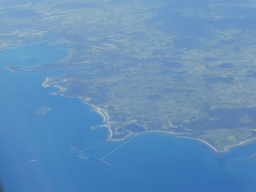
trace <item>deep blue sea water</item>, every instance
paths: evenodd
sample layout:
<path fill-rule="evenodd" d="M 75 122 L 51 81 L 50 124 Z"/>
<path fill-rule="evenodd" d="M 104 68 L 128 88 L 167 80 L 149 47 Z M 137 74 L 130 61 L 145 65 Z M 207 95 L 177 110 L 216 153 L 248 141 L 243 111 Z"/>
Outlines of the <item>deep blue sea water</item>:
<path fill-rule="evenodd" d="M 103 128 L 93 130 L 89 127 L 102 124 L 102 117 L 93 111 L 91 107 L 84 104 L 78 99 L 73 99 L 49 95 L 57 89 L 43 89 L 41 85 L 46 76 L 55 76 L 62 75 L 65 71 L 30 72 L 18 73 L 13 73 L 4 69 L 5 64 L 14 65 L 34 66 L 46 62 L 53 62 L 64 58 L 68 53 L 59 46 L 51 46 L 46 42 L 25 47 L 21 47 L 0 52 L 0 87 L 1 91 L 0 96 L 0 176 L 6 191 L 30 192 L 34 191 L 41 192 L 49 191 L 64 192 L 68 191 L 109 192 L 176 191 L 229 192 L 254 192 L 256 177 L 256 143 L 232 149 L 229 153 L 214 153 L 212 149 L 198 141 L 186 139 L 179 139 L 169 134 L 163 133 L 148 133 L 139 135 L 103 160 L 113 165 L 108 166 L 96 160 L 103 157 L 126 141 L 110 143 L 105 141 L 109 134 L 108 130 Z M 83 158 L 69 148 L 85 149 L 99 145 L 101 146 L 83 152 Z M 36 115 L 34 112 L 44 106 L 51 109 L 43 115 Z"/>

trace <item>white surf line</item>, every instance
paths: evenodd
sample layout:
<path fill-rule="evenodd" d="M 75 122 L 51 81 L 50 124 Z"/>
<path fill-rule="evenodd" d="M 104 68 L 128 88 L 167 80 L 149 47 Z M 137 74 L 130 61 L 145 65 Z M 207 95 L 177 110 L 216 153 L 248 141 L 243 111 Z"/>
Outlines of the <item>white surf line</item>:
<path fill-rule="evenodd" d="M 106 155 L 100 159 L 99 160 L 103 163 L 105 163 L 108 164 L 102 160 L 114 152 L 119 149 L 127 143 L 136 137 L 138 135 L 136 135 L 130 139 L 129 140 L 125 142 L 121 145 Z"/>

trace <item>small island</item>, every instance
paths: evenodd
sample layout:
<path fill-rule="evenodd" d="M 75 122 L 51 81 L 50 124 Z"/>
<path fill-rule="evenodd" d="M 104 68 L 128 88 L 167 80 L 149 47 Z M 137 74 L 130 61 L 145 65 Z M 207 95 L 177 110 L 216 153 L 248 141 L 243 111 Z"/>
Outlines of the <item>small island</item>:
<path fill-rule="evenodd" d="M 43 115 L 48 111 L 52 109 L 48 108 L 47 108 L 43 106 L 43 107 L 40 108 L 42 109 L 34 111 L 35 114 L 38 115 Z"/>

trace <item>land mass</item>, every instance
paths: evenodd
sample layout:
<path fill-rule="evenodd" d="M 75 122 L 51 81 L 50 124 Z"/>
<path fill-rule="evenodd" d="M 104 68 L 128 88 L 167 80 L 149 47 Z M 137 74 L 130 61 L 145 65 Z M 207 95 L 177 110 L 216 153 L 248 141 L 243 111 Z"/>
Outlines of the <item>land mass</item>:
<path fill-rule="evenodd" d="M 101 78 L 101 76 L 88 75 L 84 75 L 83 78 L 77 74 L 67 74 L 62 77 L 54 78 L 47 77 L 47 79 L 43 84 L 44 88 L 53 86 L 58 87 L 61 91 L 52 93 L 54 95 L 58 95 L 75 98 L 80 98 L 84 103 L 92 105 L 98 113 L 102 114 L 106 127 L 110 128 L 111 134 L 110 140 L 120 140 L 130 135 L 150 131 L 161 131 L 170 133 L 182 138 L 189 138 L 203 141 L 213 148 L 216 152 L 225 152 L 232 146 L 241 145 L 255 139 L 256 129 L 255 130 L 256 107 L 238 108 L 220 108 L 214 109 L 214 107 L 201 105 L 197 106 L 184 98 L 178 98 L 184 102 L 175 102 L 172 93 L 156 90 L 159 94 L 158 96 L 148 92 L 140 79 L 141 87 L 135 88 L 139 84 L 136 82 L 130 82 L 124 79 L 116 81 L 109 79 Z M 167 89 L 159 81 L 158 89 Z M 201 94 L 195 93 L 194 97 Z M 111 85 L 105 85 L 107 81 Z M 152 78 L 153 74 L 147 77 Z M 125 85 L 121 83 L 125 80 Z M 100 84 L 103 86 L 95 86 Z"/>
<path fill-rule="evenodd" d="M 47 1 L 14 7 L 12 11 L 18 10 L 24 13 L 28 11 L 35 13 L 30 17 L 5 18 L 10 8 L 2 8 L 3 12 L 1 16 L 0 26 L 4 25 L 6 31 L 0 29 L 0 49 L 28 45 L 32 43 L 49 40 L 49 35 L 60 38 L 54 44 L 61 44 L 70 52 L 69 56 L 56 63 L 47 63 L 33 67 L 6 65 L 6 69 L 16 72 L 33 71 L 65 70 L 65 74 L 58 77 L 48 76 L 42 87 L 55 87 L 61 90 L 51 94 L 75 98 L 80 98 L 83 102 L 93 106 L 103 117 L 107 127 L 111 130 L 111 140 L 120 140 L 132 134 L 137 134 L 150 131 L 161 131 L 170 133 L 183 138 L 197 139 L 212 147 L 215 151 L 222 152 L 228 151 L 232 146 L 242 145 L 254 140 L 256 136 L 256 97 L 255 36 L 256 26 L 252 25 L 256 17 L 256 12 L 251 2 L 241 2 L 237 0 L 231 5 L 222 1 L 206 1 L 194 6 L 192 4 L 178 5 L 176 1 L 171 2 L 139 1 L 131 3 L 100 0 L 75 2 L 68 0 L 64 2 L 54 1 Z M 26 24 L 26 28 L 20 29 L 20 23 Z"/>

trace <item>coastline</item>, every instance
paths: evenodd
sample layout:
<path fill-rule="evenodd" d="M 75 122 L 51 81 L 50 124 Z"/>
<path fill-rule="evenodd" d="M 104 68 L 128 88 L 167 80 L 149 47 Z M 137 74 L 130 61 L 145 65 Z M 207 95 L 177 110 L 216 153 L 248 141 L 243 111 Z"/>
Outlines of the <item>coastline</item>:
<path fill-rule="evenodd" d="M 54 95 L 59 95 L 63 97 L 74 98 L 81 99 L 82 103 L 83 103 L 92 107 L 94 111 L 101 115 L 103 119 L 103 121 L 102 122 L 106 124 L 91 127 L 91 129 L 94 129 L 98 127 L 104 127 L 108 129 L 110 134 L 107 140 L 111 141 L 115 141 L 112 139 L 113 133 L 112 129 L 111 129 L 108 121 L 106 115 L 101 111 L 105 109 L 103 109 L 94 105 L 95 104 L 90 104 L 87 102 L 91 100 L 90 99 L 89 97 L 74 97 L 66 96 L 62 93 L 69 89 L 65 88 L 67 87 L 57 85 L 53 85 L 55 87 L 60 89 L 60 91 L 58 92 L 53 92 L 49 94 Z M 50 77 L 46 77 L 45 81 L 42 83 L 42 87 L 45 88 L 51 87 L 52 85 L 52 84 L 47 83 L 52 79 Z M 61 82 L 63 82 L 67 81 L 65 78 L 65 80 Z"/>
<path fill-rule="evenodd" d="M 190 137 L 186 136 L 178 136 L 183 133 L 177 133 L 168 131 L 158 130 L 155 130 L 151 131 L 147 131 L 140 133 L 139 134 L 151 132 L 160 132 L 167 133 L 173 135 L 177 138 L 180 138 L 191 139 L 199 141 L 205 144 L 212 149 L 217 153 L 223 153 L 227 152 L 232 148 L 238 146 L 243 146 L 254 141 L 256 141 L 256 137 L 254 138 L 248 139 L 244 141 L 241 141 L 240 143 L 224 147 L 224 150 L 219 150 L 217 149 L 209 143 L 204 140 L 197 138 Z M 121 141 L 135 134 L 136 133 L 131 132 L 122 138 L 118 139 L 114 139 L 112 138 L 113 134 L 113 132 L 107 120 L 107 118 L 103 112 L 101 111 L 105 109 L 103 109 L 92 104 L 90 104 L 85 101 L 83 101 L 84 103 L 93 107 L 94 111 L 95 111 L 101 115 L 103 119 L 103 122 L 105 122 L 105 124 L 93 127 L 91 128 L 101 127 L 105 127 L 109 130 L 110 134 L 107 140 L 110 141 Z"/>
<path fill-rule="evenodd" d="M 109 121 L 107 121 L 107 118 L 105 114 L 101 112 L 105 109 L 99 108 L 101 107 L 97 107 L 93 104 L 90 104 L 84 101 L 83 103 L 84 103 L 91 106 L 94 110 L 96 112 L 101 115 L 103 119 L 103 124 L 105 121 L 105 124 L 91 127 L 91 129 L 96 129 L 98 127 L 104 127 L 108 129 L 110 134 L 108 138 L 105 140 L 110 141 L 121 141 L 133 135 L 135 135 L 135 133 L 131 132 L 124 137 L 120 139 L 115 139 L 111 138 L 113 137 L 113 132 L 109 124 Z"/>
<path fill-rule="evenodd" d="M 113 141 L 112 136 L 113 136 L 113 132 L 110 126 L 106 116 L 102 111 L 102 110 L 105 110 L 99 107 L 97 107 L 93 104 L 91 104 L 87 103 L 85 99 L 87 98 L 83 98 L 84 100 L 82 102 L 92 107 L 94 111 L 101 115 L 103 119 L 103 121 L 102 122 L 106 124 L 91 127 L 91 129 L 94 129 L 98 127 L 104 127 L 108 129 L 110 134 L 108 138 L 106 139 L 109 141 Z"/>
<path fill-rule="evenodd" d="M 98 113 L 103 119 L 102 122 L 105 124 L 91 127 L 91 129 L 95 129 L 98 127 L 104 127 L 108 129 L 110 134 L 108 138 L 105 140 L 110 141 L 121 141 L 133 135 L 139 133 L 134 133 L 129 131 L 129 133 L 122 138 L 118 139 L 113 139 L 114 132 L 111 128 L 109 121 L 108 121 L 110 118 L 106 110 L 89 103 L 90 99 L 89 97 L 74 97 L 66 96 L 62 93 L 68 89 L 66 87 L 57 85 L 53 85 L 55 87 L 59 89 L 60 89 L 60 91 L 51 93 L 53 95 L 59 95 L 65 97 L 74 98 L 78 98 L 82 100 L 82 103 L 89 105 L 93 108 L 92 110 Z M 173 135 L 177 138 L 183 138 L 197 140 L 204 143 L 205 144 L 212 149 L 217 153 L 223 153 L 228 152 L 231 148 L 239 146 L 243 146 L 254 141 L 256 141 L 256 137 L 248 139 L 244 141 L 239 142 L 239 143 L 223 147 L 223 150 L 219 150 L 205 140 L 199 138 L 195 138 L 187 136 L 182 136 L 183 133 L 177 133 L 168 131 L 160 130 L 154 130 L 150 131 L 146 131 L 138 134 L 144 133 L 151 132 L 160 132 L 167 133 Z M 45 81 L 41 85 L 45 88 L 52 87 L 52 83 L 48 83 L 51 79 L 50 77 L 46 77 Z M 68 80 L 66 79 L 62 81 L 60 82 L 65 82 Z"/>
<path fill-rule="evenodd" d="M 195 138 L 184 136 L 178 136 L 179 134 L 183 134 L 181 133 L 177 133 L 166 131 L 158 130 L 155 130 L 151 131 L 147 131 L 142 133 L 155 132 L 161 132 L 173 135 L 177 138 L 183 138 L 197 140 L 204 143 L 205 144 L 214 150 L 214 151 L 219 153 L 224 152 L 228 152 L 228 150 L 222 151 L 218 151 L 217 149 L 207 142 L 201 139 Z M 121 139 L 119 140 L 122 140 L 129 136 L 131 136 L 129 133 L 128 135 Z"/>
<path fill-rule="evenodd" d="M 103 109 L 99 107 L 94 106 L 96 105 L 85 103 L 93 107 L 94 108 L 94 112 L 95 111 L 101 115 L 103 119 L 103 122 L 107 122 L 107 119 L 105 115 L 104 116 L 104 112 L 103 114 L 102 111 Z"/>
<path fill-rule="evenodd" d="M 183 138 L 197 140 L 204 143 L 205 144 L 214 150 L 214 152 L 219 153 L 225 153 L 230 151 L 230 149 L 234 148 L 232 147 L 245 146 L 247 144 L 252 143 L 256 141 L 256 137 L 252 138 L 242 141 L 237 144 L 227 146 L 223 147 L 225 149 L 223 150 L 219 150 L 217 149 L 213 146 L 204 140 L 197 138 L 190 137 L 184 136 L 179 136 L 175 135 L 175 137 L 179 138 Z M 171 132 L 170 134 L 172 134 Z"/>
<path fill-rule="evenodd" d="M 178 138 L 183 138 L 197 140 L 204 143 L 205 144 L 211 148 L 216 152 L 219 153 L 228 152 L 228 150 L 221 151 L 217 150 L 217 149 L 207 142 L 203 140 L 198 138 L 194 138 L 185 136 L 174 136 Z"/>
<path fill-rule="evenodd" d="M 240 146 L 244 146 L 250 143 L 252 143 L 256 141 L 256 137 L 254 137 L 240 142 L 237 144 L 236 144 L 224 147 L 225 151 L 226 152 L 230 150 L 231 148 Z"/>

